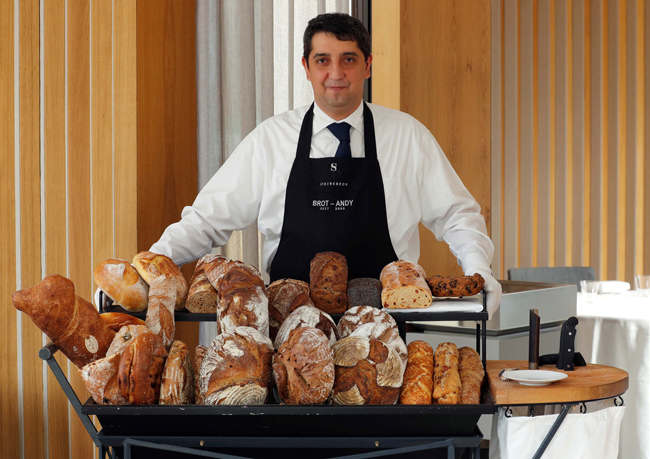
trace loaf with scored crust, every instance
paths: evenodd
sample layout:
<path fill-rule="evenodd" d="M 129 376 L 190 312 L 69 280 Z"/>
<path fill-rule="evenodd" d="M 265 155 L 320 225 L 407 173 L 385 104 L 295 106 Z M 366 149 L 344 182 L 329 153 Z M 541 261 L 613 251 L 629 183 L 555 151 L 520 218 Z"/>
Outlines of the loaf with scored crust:
<path fill-rule="evenodd" d="M 214 257 L 213 255 L 208 255 L 203 257 L 197 262 L 190 284 L 187 298 L 185 306 L 188 311 L 196 313 L 216 313 L 217 305 L 217 293 L 213 286 L 211 285 L 205 272 L 206 262 Z"/>
<path fill-rule="evenodd" d="M 311 301 L 309 284 L 303 281 L 294 279 L 279 279 L 272 283 L 267 288 L 267 292 L 269 304 L 269 331 L 271 340 L 274 340 L 280 327 L 288 315 L 300 306 L 307 305 L 313 305 L 312 299 Z"/>
<path fill-rule="evenodd" d="M 347 261 L 344 255 L 338 252 L 318 252 L 310 262 L 310 283 L 311 297 L 316 307 L 330 314 L 343 313 L 348 307 L 347 291 L 348 271 Z"/>

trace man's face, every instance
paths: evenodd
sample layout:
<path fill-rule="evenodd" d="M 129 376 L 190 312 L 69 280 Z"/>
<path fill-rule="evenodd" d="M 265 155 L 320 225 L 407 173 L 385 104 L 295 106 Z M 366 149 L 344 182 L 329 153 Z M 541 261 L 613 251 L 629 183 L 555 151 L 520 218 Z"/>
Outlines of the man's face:
<path fill-rule="evenodd" d="M 364 55 L 355 41 L 342 41 L 337 39 L 335 35 L 324 32 L 318 32 L 312 38 L 312 48 L 307 62 L 303 56 L 302 62 L 305 69 L 307 78 L 312 84 L 315 101 L 323 111 L 331 117 L 337 120 L 345 118 L 359 106 L 363 96 L 363 83 L 370 75 L 371 55 L 364 61 Z"/>

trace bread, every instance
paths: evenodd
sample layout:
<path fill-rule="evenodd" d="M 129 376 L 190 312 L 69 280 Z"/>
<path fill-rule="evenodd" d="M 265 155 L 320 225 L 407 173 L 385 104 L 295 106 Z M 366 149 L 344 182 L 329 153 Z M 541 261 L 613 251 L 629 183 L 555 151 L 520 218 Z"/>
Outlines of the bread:
<path fill-rule="evenodd" d="M 267 292 L 269 304 L 269 331 L 271 340 L 274 340 L 281 325 L 287 316 L 297 308 L 304 305 L 313 305 L 310 295 L 309 284 L 301 280 L 289 279 L 280 279 L 270 284 L 267 288 Z"/>
<path fill-rule="evenodd" d="M 145 333 L 152 333 L 146 325 L 126 325 L 117 332 L 107 351 L 106 356 L 111 356 L 115 354 L 121 354 L 132 341 L 138 336 Z"/>
<path fill-rule="evenodd" d="M 118 373 L 121 354 L 113 354 L 113 355 L 96 360 L 84 366 L 80 372 L 86 387 L 92 398 L 97 404 L 106 405 L 119 405 L 128 404 L 128 398 L 121 393 L 118 381 Z"/>
<path fill-rule="evenodd" d="M 363 305 L 371 306 L 377 308 L 381 308 L 381 289 L 382 291 L 381 283 L 378 279 L 372 278 L 356 278 L 350 280 L 348 283 L 347 292 L 349 308 L 356 306 Z"/>
<path fill-rule="evenodd" d="M 440 404 L 458 404 L 460 400 L 461 383 L 458 368 L 459 353 L 455 344 L 449 342 L 445 342 L 438 345 L 434 355 L 434 383 L 433 398 L 435 403 Z"/>
<path fill-rule="evenodd" d="M 138 405 L 153 404 L 158 402 L 163 367 L 167 353 L 159 336 L 152 333 L 142 333 L 134 338 L 121 355 L 118 373 L 118 381 L 121 394 L 128 399 L 128 403 Z"/>
<path fill-rule="evenodd" d="M 13 294 L 12 299 L 15 308 L 29 315 L 36 326 L 45 333 L 62 352 L 79 368 L 104 356 L 116 333 L 100 318 L 97 311 L 90 303 L 75 295 L 74 284 L 68 279 L 59 275 L 49 275 L 33 287 L 17 291 Z"/>
<path fill-rule="evenodd" d="M 403 379 L 403 367 L 400 359 L 392 349 L 379 340 L 355 336 L 350 336 L 340 340 L 333 346 L 335 370 L 335 380 L 332 399 L 335 404 L 346 405 L 383 404 L 389 405 L 397 402 Z"/>
<path fill-rule="evenodd" d="M 99 314 L 101 318 L 108 327 L 112 330 L 117 333 L 123 326 L 130 325 L 145 325 L 145 322 L 141 319 L 132 315 L 124 313 L 114 312 L 106 313 Z"/>
<path fill-rule="evenodd" d="M 133 264 L 140 275 L 151 287 L 153 283 L 161 278 L 166 279 L 169 284 L 175 289 L 175 310 L 182 310 L 187 293 L 187 283 L 178 266 L 167 256 L 145 251 L 135 255 L 133 259 Z"/>
<path fill-rule="evenodd" d="M 218 293 L 217 316 L 218 326 L 222 333 L 231 331 L 240 326 L 253 327 L 265 336 L 269 337 L 269 321 L 268 300 L 263 281 L 258 271 L 253 267 L 240 262 L 231 264 L 220 279 Z"/>
<path fill-rule="evenodd" d="M 219 284 L 222 277 L 228 269 L 234 265 L 242 262 L 235 260 L 230 260 L 224 256 L 213 254 L 205 255 L 203 262 L 204 266 L 204 270 L 209 281 L 213 287 L 217 292 L 219 289 Z"/>
<path fill-rule="evenodd" d="M 169 353 L 163 369 L 161 383 L 159 402 L 162 405 L 183 405 L 192 403 L 194 392 L 192 368 L 191 369 L 189 350 L 185 344 L 181 341 L 175 340 L 170 348 Z"/>
<path fill-rule="evenodd" d="M 323 331 L 331 346 L 338 340 L 338 332 L 335 324 L 332 318 L 326 313 L 313 306 L 306 305 L 298 308 L 289 315 L 282 324 L 277 334 L 275 341 L 275 348 L 279 349 L 282 344 L 288 339 L 292 331 L 301 327 L 313 327 Z"/>
<path fill-rule="evenodd" d="M 423 341 L 414 341 L 408 344 L 408 360 L 404 376 L 404 381 L 400 396 L 400 404 L 431 404 L 433 388 L 434 356 L 432 346 Z"/>
<path fill-rule="evenodd" d="M 480 403 L 480 398 L 481 386 L 484 376 L 484 369 L 480 357 L 476 351 L 469 347 L 463 347 L 459 349 L 459 370 L 461 385 L 461 394 L 460 403 L 465 404 L 476 404 Z"/>
<path fill-rule="evenodd" d="M 423 269 L 420 265 L 403 260 L 399 260 L 388 264 L 382 270 L 380 276 L 380 280 L 382 284 L 382 292 L 381 297 L 382 303 L 385 308 L 424 308 L 430 306 L 432 302 L 432 297 L 431 292 L 425 280 L 425 273 Z"/>
<path fill-rule="evenodd" d="M 311 327 L 302 327 L 293 331 L 287 340 L 282 344 L 273 358 L 273 373 L 280 398 L 284 403 L 301 405 L 308 404 L 322 404 L 329 398 L 334 382 L 334 367 L 333 354 L 328 339 L 321 330 Z"/>
<path fill-rule="evenodd" d="M 271 362 L 273 349 L 269 338 L 263 335 L 257 330 L 250 327 L 238 327 L 230 332 L 225 332 L 217 336 L 209 347 L 202 362 L 199 374 L 201 396 L 204 403 L 208 405 L 256 405 L 263 404 L 267 397 L 272 375 Z"/>
<path fill-rule="evenodd" d="M 145 310 L 147 306 L 148 290 L 148 286 L 140 276 L 137 271 L 128 261 L 117 259 L 109 258 L 96 266 L 94 270 L 94 279 L 97 286 L 113 300 L 115 304 L 119 305 L 126 310 L 134 312 L 139 312 Z"/>
<path fill-rule="evenodd" d="M 199 376 L 201 365 L 207 349 L 205 346 L 199 345 L 195 348 L 192 360 L 193 379 L 194 393 L 194 398 L 195 404 L 203 404 L 203 402 L 200 391 L 200 380 Z"/>
<path fill-rule="evenodd" d="M 200 259 L 197 263 L 191 280 L 185 307 L 189 311 L 195 313 L 216 313 L 217 307 L 217 293 L 213 286 L 211 285 L 205 272 L 206 261 L 214 259 L 215 255 L 206 255 Z"/>
<path fill-rule="evenodd" d="M 175 333 L 175 325 L 174 308 L 176 301 L 176 296 L 177 292 L 173 282 L 169 282 L 166 278 L 158 278 L 150 283 L 149 296 L 149 304 L 145 321 L 147 327 L 154 333 L 160 337 L 164 345 L 167 349 L 171 346 Z"/>
<path fill-rule="evenodd" d="M 480 293 L 484 286 L 485 281 L 481 275 L 477 273 L 471 276 L 449 277 L 438 275 L 433 275 L 427 278 L 427 282 L 431 289 L 433 296 L 438 297 L 461 297 L 474 295 Z"/>
<path fill-rule="evenodd" d="M 310 263 L 310 281 L 311 297 L 316 307 L 330 314 L 338 313 L 342 313 L 348 308 L 347 291 L 348 269 L 346 257 L 341 254 L 336 252 L 321 252 L 316 254 Z"/>

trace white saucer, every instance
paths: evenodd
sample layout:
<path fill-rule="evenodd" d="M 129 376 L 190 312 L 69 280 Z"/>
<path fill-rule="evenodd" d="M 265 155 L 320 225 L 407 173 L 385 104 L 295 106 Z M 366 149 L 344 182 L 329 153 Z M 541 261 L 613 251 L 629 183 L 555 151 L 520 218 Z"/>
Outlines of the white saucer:
<path fill-rule="evenodd" d="M 545 370 L 507 370 L 502 375 L 504 378 L 516 381 L 520 384 L 530 386 L 544 386 L 557 381 L 567 378 L 567 374 L 555 371 Z"/>

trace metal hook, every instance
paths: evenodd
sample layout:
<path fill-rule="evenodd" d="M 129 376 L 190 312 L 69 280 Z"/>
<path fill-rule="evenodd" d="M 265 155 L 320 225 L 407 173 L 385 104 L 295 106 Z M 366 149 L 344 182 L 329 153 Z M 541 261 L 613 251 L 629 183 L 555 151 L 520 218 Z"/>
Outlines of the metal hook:
<path fill-rule="evenodd" d="M 581 402 L 580 404 L 580 408 L 579 409 L 580 413 L 585 414 L 587 412 L 587 408 L 585 402 Z"/>
<path fill-rule="evenodd" d="M 505 411 L 505 417 L 508 418 L 512 417 L 512 409 L 508 406 L 506 406 Z"/>
<path fill-rule="evenodd" d="M 624 405 L 624 401 L 621 395 L 618 395 L 618 396 L 614 398 L 614 405 L 617 406 L 622 406 Z M 616 400 L 619 400 L 620 398 L 620 403 Z"/>

